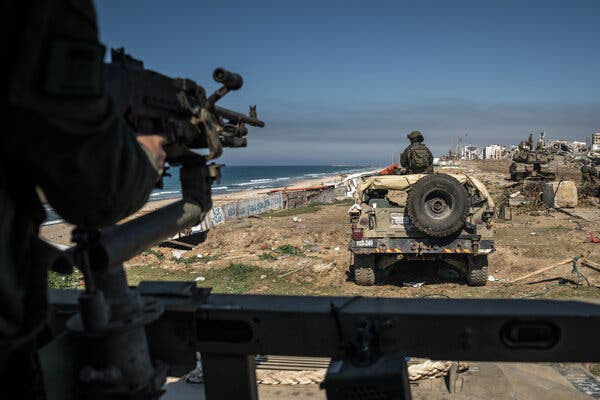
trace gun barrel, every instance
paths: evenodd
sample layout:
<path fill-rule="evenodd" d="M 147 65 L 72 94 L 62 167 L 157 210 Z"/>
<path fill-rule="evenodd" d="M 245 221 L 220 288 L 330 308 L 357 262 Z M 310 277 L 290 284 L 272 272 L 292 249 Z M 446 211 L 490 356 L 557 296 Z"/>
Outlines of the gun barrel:
<path fill-rule="evenodd" d="M 248 116 L 238 112 L 217 106 L 215 106 L 215 113 L 221 117 L 226 119 L 233 123 L 237 123 L 241 122 L 252 126 L 259 127 L 264 127 L 265 123 L 259 119 Z"/>
<path fill-rule="evenodd" d="M 213 77 L 215 81 L 224 85 L 227 89 L 232 90 L 236 90 L 241 88 L 243 84 L 243 80 L 241 76 L 237 73 L 233 73 L 223 68 L 216 68 L 213 73 Z"/>

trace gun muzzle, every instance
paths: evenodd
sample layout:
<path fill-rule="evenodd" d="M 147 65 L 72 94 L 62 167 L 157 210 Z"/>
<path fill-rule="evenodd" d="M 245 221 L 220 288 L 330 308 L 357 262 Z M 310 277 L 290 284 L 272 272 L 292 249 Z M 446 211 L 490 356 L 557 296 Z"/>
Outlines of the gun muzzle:
<path fill-rule="evenodd" d="M 224 85 L 227 89 L 232 90 L 236 90 L 241 88 L 243 84 L 243 79 L 239 74 L 233 73 L 222 68 L 216 68 L 213 73 L 213 77 L 215 81 Z"/>

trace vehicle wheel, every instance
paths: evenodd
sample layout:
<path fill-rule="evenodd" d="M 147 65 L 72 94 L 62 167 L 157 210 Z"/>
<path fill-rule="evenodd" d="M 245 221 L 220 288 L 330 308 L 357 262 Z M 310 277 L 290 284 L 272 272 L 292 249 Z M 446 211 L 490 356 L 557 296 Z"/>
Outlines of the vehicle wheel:
<path fill-rule="evenodd" d="M 487 255 L 483 256 L 472 256 L 468 258 L 466 277 L 467 283 L 470 286 L 485 286 L 488 281 L 488 259 Z"/>
<path fill-rule="evenodd" d="M 469 209 L 469 196 L 464 186 L 454 177 L 444 174 L 432 174 L 422 178 L 411 187 L 408 194 L 406 206 L 411 223 L 420 231 L 430 236 L 437 237 L 447 237 L 462 229 L 467 218 Z"/>
<path fill-rule="evenodd" d="M 376 282 L 376 276 L 374 267 L 354 267 L 354 279 L 356 284 L 363 286 L 373 286 Z"/>
<path fill-rule="evenodd" d="M 371 286 L 377 284 L 377 279 L 380 274 L 378 274 L 375 268 L 375 260 L 374 255 L 370 254 L 353 254 L 352 269 L 355 283 L 362 286 Z"/>

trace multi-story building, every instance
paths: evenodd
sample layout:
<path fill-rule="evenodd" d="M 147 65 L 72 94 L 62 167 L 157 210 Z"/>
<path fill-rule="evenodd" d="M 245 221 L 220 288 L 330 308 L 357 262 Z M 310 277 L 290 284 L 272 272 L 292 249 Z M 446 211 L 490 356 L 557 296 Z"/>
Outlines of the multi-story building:
<path fill-rule="evenodd" d="M 476 146 L 470 145 L 464 146 L 461 158 L 465 160 L 473 160 L 481 158 L 481 153 L 480 149 Z"/>
<path fill-rule="evenodd" d="M 486 159 L 501 159 L 502 157 L 502 146 L 501 146 L 497 144 L 493 144 L 485 146 L 483 154 L 483 158 Z"/>
<path fill-rule="evenodd" d="M 600 151 L 600 132 L 596 133 L 595 132 L 592 136 L 592 140 L 591 147 L 593 151 Z"/>

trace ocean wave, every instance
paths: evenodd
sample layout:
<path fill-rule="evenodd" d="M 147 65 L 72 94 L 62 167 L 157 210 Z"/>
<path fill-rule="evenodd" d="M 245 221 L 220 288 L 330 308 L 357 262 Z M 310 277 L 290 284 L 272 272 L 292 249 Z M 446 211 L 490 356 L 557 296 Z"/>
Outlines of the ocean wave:
<path fill-rule="evenodd" d="M 216 186 L 218 187 L 214 187 L 211 189 L 216 190 L 221 190 L 228 189 L 228 186 Z"/>
<path fill-rule="evenodd" d="M 151 197 L 162 196 L 169 194 L 178 194 L 181 192 L 179 191 L 161 191 L 159 192 L 151 193 L 150 195 Z"/>
<path fill-rule="evenodd" d="M 256 182 L 240 182 L 242 183 L 238 183 L 232 184 L 235 186 L 250 186 L 255 185 L 258 183 Z"/>
<path fill-rule="evenodd" d="M 276 179 L 270 178 L 262 178 L 260 179 L 251 179 L 250 182 L 254 183 L 258 183 L 271 182 L 275 180 Z"/>
<path fill-rule="evenodd" d="M 54 219 L 43 222 L 41 225 L 44 226 L 57 224 L 65 222 L 64 219 L 60 219 L 60 218 L 58 219 Z"/>

